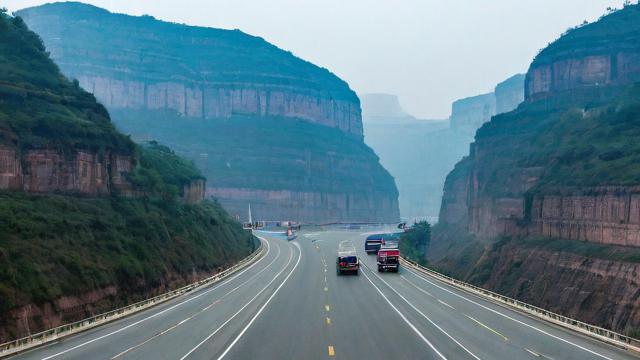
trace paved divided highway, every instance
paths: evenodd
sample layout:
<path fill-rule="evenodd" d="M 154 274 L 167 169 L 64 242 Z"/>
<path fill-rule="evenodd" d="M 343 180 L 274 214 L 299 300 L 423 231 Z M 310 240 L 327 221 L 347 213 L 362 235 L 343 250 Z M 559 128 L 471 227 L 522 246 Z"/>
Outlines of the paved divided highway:
<path fill-rule="evenodd" d="M 362 249 L 364 235 L 359 231 L 335 230 L 319 232 L 302 231 L 296 241 L 289 242 L 275 235 L 260 233 L 266 240 L 267 252 L 260 260 L 224 281 L 188 294 L 132 316 L 19 355 L 14 359 L 361 359 L 599 359 L 638 359 L 631 354 L 615 347 L 575 334 L 464 292 L 424 275 L 402 268 L 399 273 L 377 273 L 374 256 L 367 256 Z M 352 240 L 359 250 L 363 267 L 359 276 L 337 276 L 335 272 L 335 255 L 338 243 L 346 239 Z"/>

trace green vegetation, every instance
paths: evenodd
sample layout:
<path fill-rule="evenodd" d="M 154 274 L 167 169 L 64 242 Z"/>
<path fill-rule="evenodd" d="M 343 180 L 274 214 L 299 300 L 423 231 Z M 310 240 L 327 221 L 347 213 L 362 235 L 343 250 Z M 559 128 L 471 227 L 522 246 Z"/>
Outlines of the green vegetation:
<path fill-rule="evenodd" d="M 532 66 L 547 64 L 561 59 L 581 57 L 589 55 L 600 55 L 613 54 L 619 51 L 625 51 L 631 53 L 640 51 L 640 44 L 637 40 L 637 35 L 640 30 L 640 5 L 627 5 L 622 9 L 611 13 L 590 24 L 586 23 L 571 29 L 564 33 L 562 37 L 550 44 L 536 56 Z"/>
<path fill-rule="evenodd" d="M 54 148 L 67 153 L 83 149 L 91 150 L 97 152 L 109 149 L 118 153 L 128 154 L 134 150 L 134 144 L 129 139 L 115 130 L 104 107 L 96 102 L 94 96 L 78 88 L 78 83 L 69 81 L 61 75 L 57 67 L 49 58 L 39 37 L 27 29 L 21 18 L 12 18 L 0 12 L 0 82 L 0 144 L 14 146 L 22 150 L 32 148 Z"/>
<path fill-rule="evenodd" d="M 145 146 L 140 146 L 138 154 L 139 164 L 132 172 L 127 174 L 127 178 L 131 184 L 152 194 L 159 194 L 166 199 L 175 199 L 177 195 L 181 192 L 184 186 L 197 179 L 205 179 L 200 172 L 193 164 L 178 156 L 169 148 L 153 141 Z"/>
<path fill-rule="evenodd" d="M 400 250 L 403 255 L 404 256 L 422 265 L 427 265 L 427 252 L 431 239 L 431 227 L 429 223 L 425 221 L 422 221 L 417 223 L 411 228 L 401 235 L 399 243 Z"/>
<path fill-rule="evenodd" d="M 277 190 L 281 189 L 332 192 L 360 192 L 377 191 L 389 194 L 397 193 L 393 179 L 381 165 L 375 153 L 360 140 L 337 129 L 289 118 L 269 117 L 261 118 L 237 116 L 229 119 L 208 119 L 180 118 L 178 126 L 176 114 L 162 111 L 128 111 L 112 111 L 113 119 L 124 132 L 146 138 L 152 138 L 175 149 L 179 154 L 191 159 L 202 169 L 210 184 L 217 187 L 239 187 Z"/>
<path fill-rule="evenodd" d="M 530 194 L 555 192 L 559 189 L 608 185 L 640 185 L 640 167 L 636 166 L 640 160 L 640 144 L 637 140 L 640 135 L 640 84 L 628 87 L 612 87 L 604 89 L 586 89 L 556 96 L 556 98 L 522 106 L 516 111 L 494 117 L 491 122 L 484 125 L 476 134 L 476 145 L 485 149 L 490 148 L 490 152 L 484 151 L 482 158 L 474 159 L 474 169 L 481 169 L 480 173 L 488 186 L 483 190 L 495 195 L 508 195 L 519 194 L 521 188 L 513 185 L 523 168 L 541 169 L 540 179 L 534 188 L 528 190 Z"/>
<path fill-rule="evenodd" d="M 0 330 L 0 342 L 26 334 L 20 332 L 11 311 L 28 304 L 39 306 L 49 303 L 53 305 L 52 311 L 58 311 L 53 301 L 64 296 L 72 297 L 111 287 L 118 293 L 64 315 L 63 321 L 74 321 L 93 313 L 98 313 L 186 283 L 197 277 L 228 267 L 249 254 L 256 246 L 256 240 L 215 203 L 207 202 L 197 205 L 184 204 L 176 199 L 179 192 L 189 181 L 203 178 L 193 165 L 177 156 L 169 149 L 156 143 L 139 148 L 127 137 L 116 131 L 105 109 L 97 103 L 94 97 L 63 77 L 48 56 L 39 38 L 28 30 L 20 18 L 12 18 L 0 12 L 0 144 L 22 150 L 47 148 L 70 155 L 80 150 L 88 150 L 104 155 L 108 152 L 134 156 L 136 169 L 128 175 L 136 190 L 146 195 L 138 198 L 123 198 L 116 195 L 98 198 L 48 194 L 34 195 L 21 192 L 0 192 Z M 43 330 L 45 324 L 40 315 L 25 315 L 31 332 Z"/>
<path fill-rule="evenodd" d="M 253 238 L 239 227 L 217 204 L 208 202 L 202 205 L 170 204 L 141 199 L 109 198 L 81 198 L 53 195 L 33 195 L 0 192 L 0 307 L 1 314 L 17 306 L 30 303 L 41 304 L 63 296 L 80 295 L 89 291 L 115 285 L 121 291 L 113 303 L 126 303 L 146 295 L 171 278 L 184 285 L 190 273 L 216 271 L 228 266 L 246 256 L 255 246 Z"/>

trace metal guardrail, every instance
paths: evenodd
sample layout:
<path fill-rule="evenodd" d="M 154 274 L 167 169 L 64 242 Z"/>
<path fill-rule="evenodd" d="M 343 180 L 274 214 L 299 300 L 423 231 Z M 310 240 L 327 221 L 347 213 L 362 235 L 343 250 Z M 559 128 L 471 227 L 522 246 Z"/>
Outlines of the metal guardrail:
<path fill-rule="evenodd" d="M 70 335 L 90 329 L 104 324 L 136 313 L 167 301 L 206 285 L 210 285 L 219 281 L 240 270 L 259 258 L 264 254 L 265 248 L 263 241 L 260 241 L 260 246 L 253 253 L 229 268 L 207 278 L 185 286 L 151 298 L 78 321 L 53 328 L 25 337 L 1 344 L 0 345 L 0 358 L 7 357 Z"/>
<path fill-rule="evenodd" d="M 524 313 L 540 319 L 588 336 L 607 343 L 635 352 L 640 353 L 640 340 L 597 326 L 573 319 L 521 301 L 487 290 L 450 277 L 423 266 L 411 260 L 402 257 L 400 261 L 421 272 L 448 284 L 491 301 L 510 307 Z"/>

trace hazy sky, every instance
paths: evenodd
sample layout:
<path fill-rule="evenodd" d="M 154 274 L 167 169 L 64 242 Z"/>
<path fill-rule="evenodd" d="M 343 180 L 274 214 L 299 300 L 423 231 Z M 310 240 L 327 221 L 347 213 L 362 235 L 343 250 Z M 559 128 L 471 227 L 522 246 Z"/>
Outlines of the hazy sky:
<path fill-rule="evenodd" d="M 449 116 L 451 102 L 456 99 L 491 91 L 495 84 L 518 72 L 525 72 L 531 60 L 539 50 L 569 27 L 586 20 L 593 21 L 603 14 L 608 6 L 621 7 L 623 0 L 364 0 L 327 0 L 321 1 L 285 0 L 88 0 L 86 2 L 115 11 L 134 15 L 149 14 L 160 19 L 188 24 L 241 30 L 259 36 L 305 59 L 329 69 L 347 81 L 357 93 L 380 92 L 397 94 L 405 110 L 419 117 L 442 118 Z M 11 11 L 48 2 L 35 0 L 4 0 L 3 4 Z"/>

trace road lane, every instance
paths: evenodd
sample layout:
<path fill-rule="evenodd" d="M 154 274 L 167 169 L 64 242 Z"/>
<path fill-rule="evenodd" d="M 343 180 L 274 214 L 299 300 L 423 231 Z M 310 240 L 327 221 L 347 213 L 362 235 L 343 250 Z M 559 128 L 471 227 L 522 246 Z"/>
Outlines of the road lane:
<path fill-rule="evenodd" d="M 267 254 L 255 264 L 221 283 L 197 291 L 135 315 L 15 357 L 19 359 L 42 359 L 58 354 L 57 359 L 217 359 L 224 355 L 224 359 L 462 359 L 638 359 L 626 351 L 565 330 L 457 289 L 421 273 L 403 267 L 399 273 L 377 273 L 374 256 L 364 254 L 363 247 L 365 235 L 360 231 L 334 230 L 327 231 L 302 231 L 296 241 L 290 242 L 278 235 L 263 233 L 268 249 Z M 335 260 L 338 242 L 350 239 L 356 246 L 363 265 L 359 276 L 336 275 Z"/>

